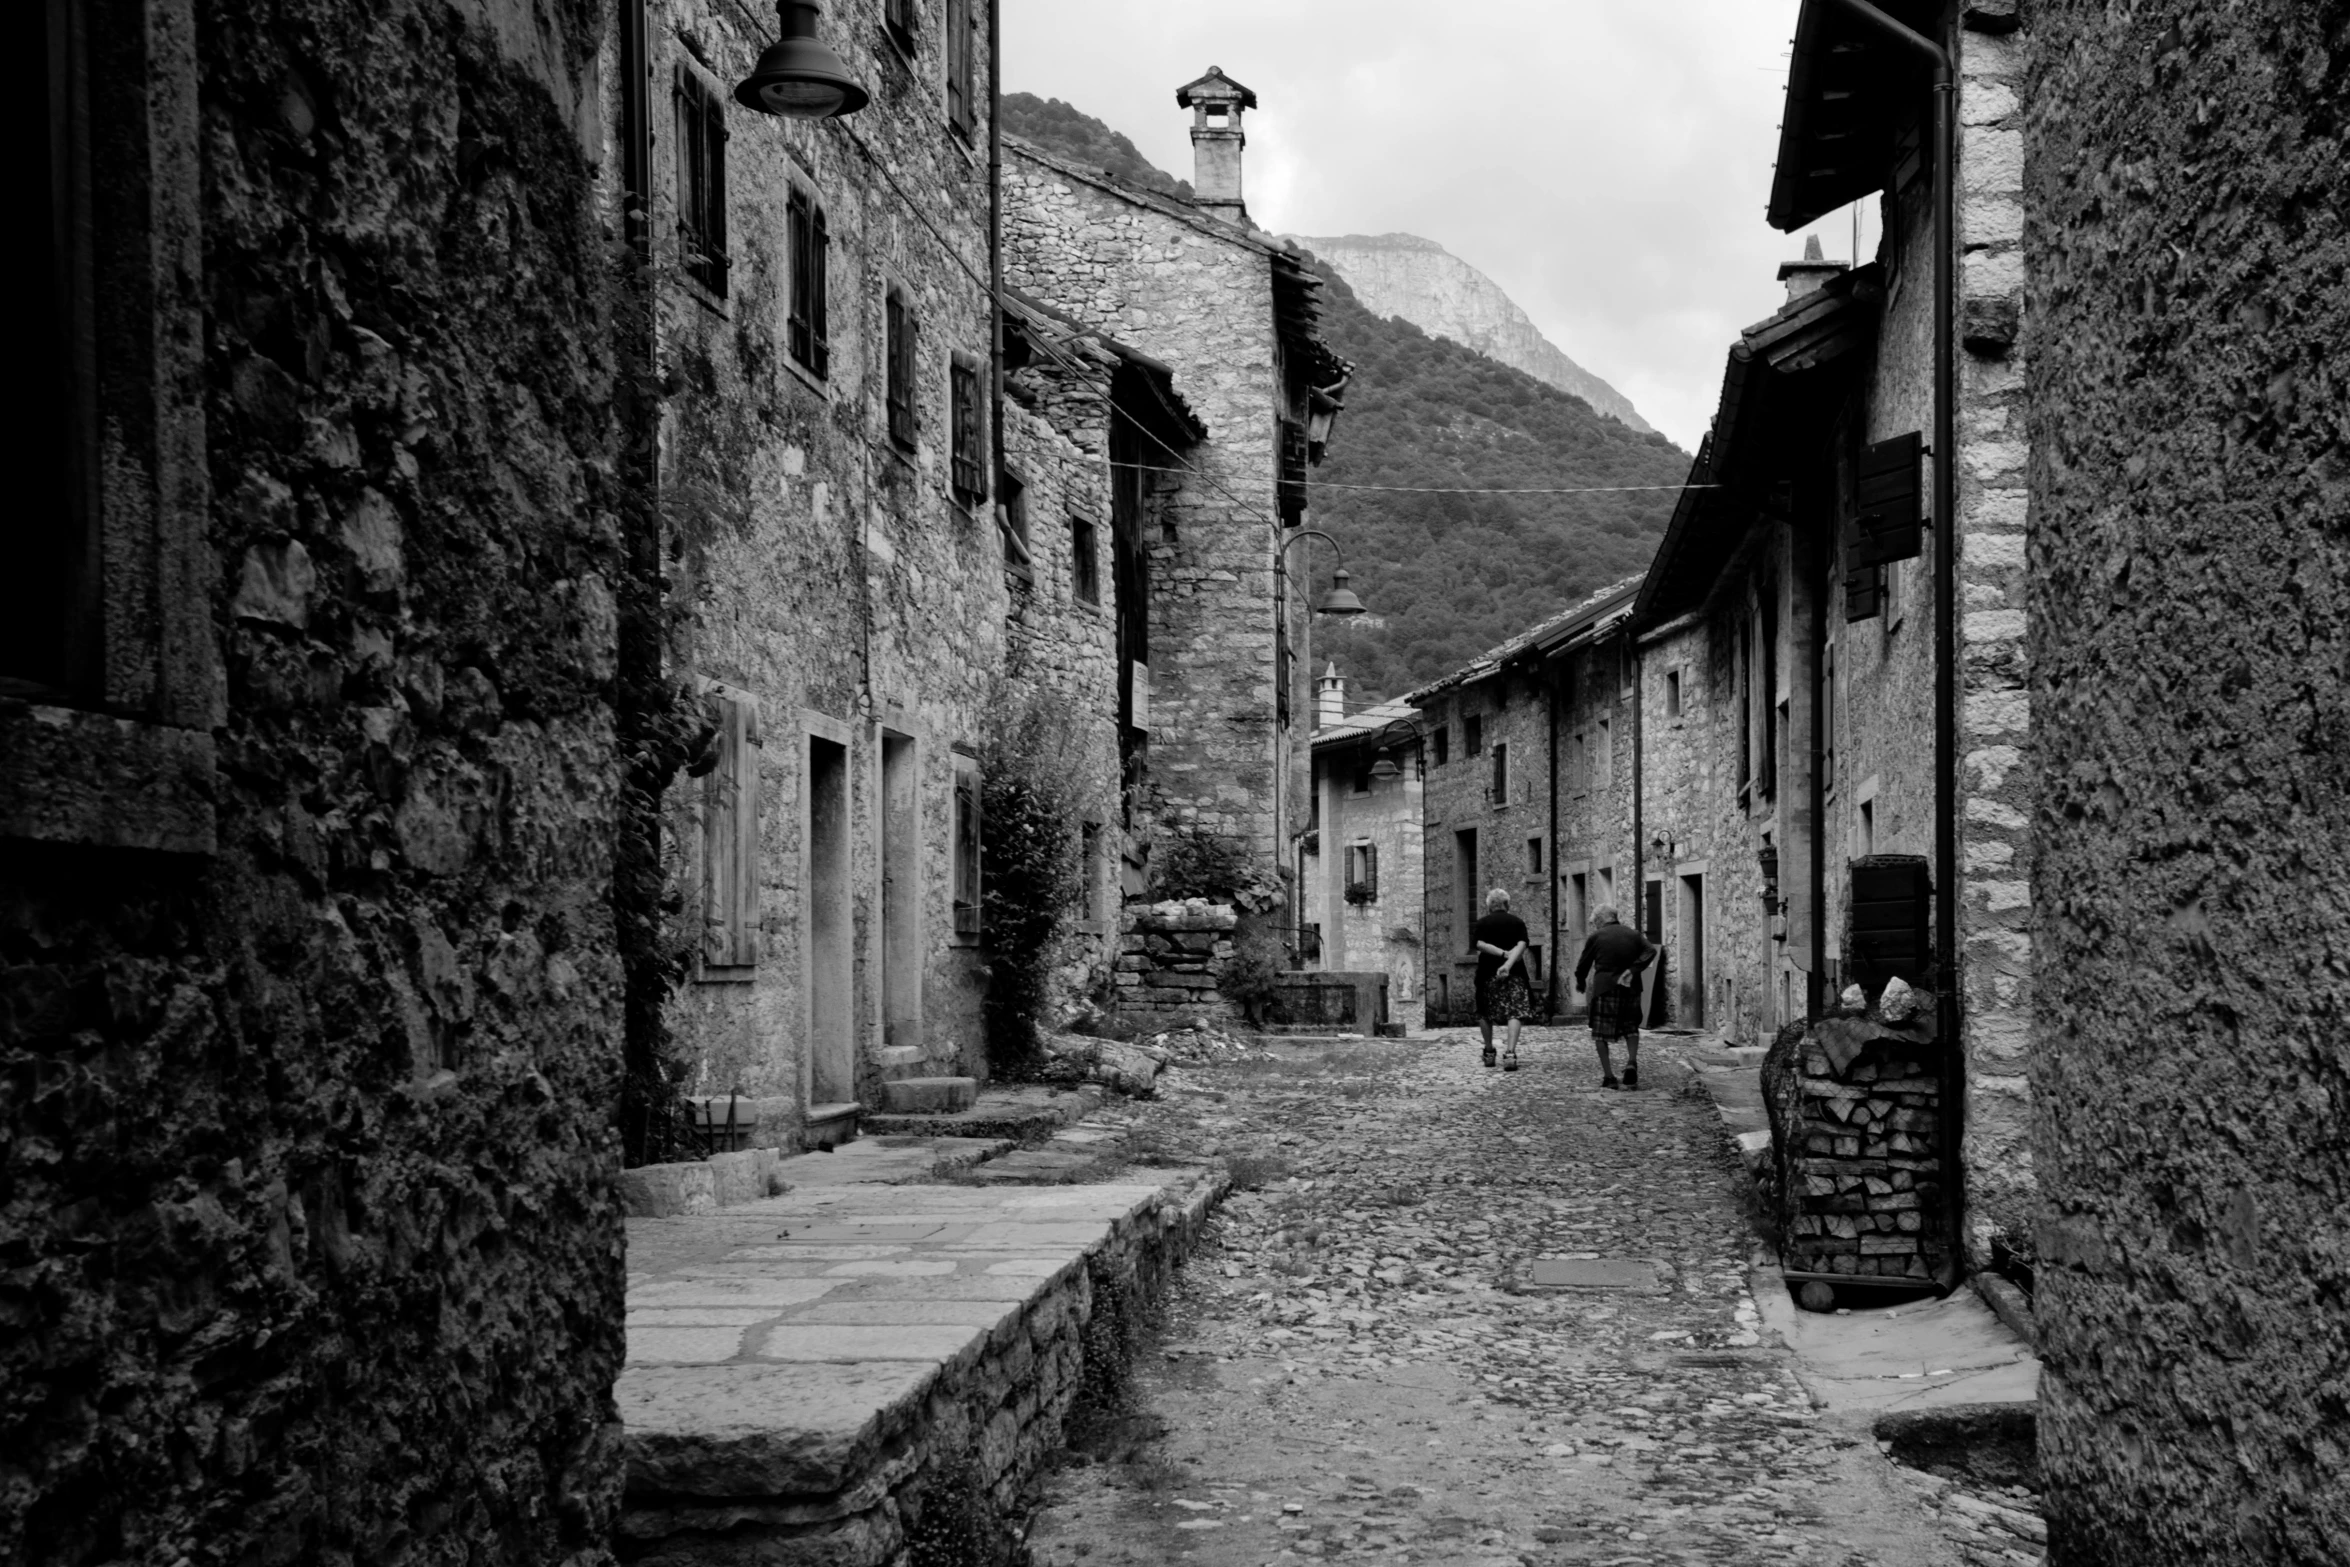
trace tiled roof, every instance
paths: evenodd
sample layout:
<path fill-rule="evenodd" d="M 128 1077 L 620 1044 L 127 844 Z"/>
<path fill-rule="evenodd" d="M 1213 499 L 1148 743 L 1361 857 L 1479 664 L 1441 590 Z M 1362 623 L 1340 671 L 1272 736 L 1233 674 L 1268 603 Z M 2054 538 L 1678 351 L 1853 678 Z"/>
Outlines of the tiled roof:
<path fill-rule="evenodd" d="M 1487 651 L 1458 670 L 1408 694 L 1401 701 L 1416 706 L 1449 689 L 1478 682 L 1529 652 L 1554 650 L 1583 633 L 1600 629 L 1603 623 L 1628 613 L 1644 577 L 1634 576 L 1609 585 Z"/>
<path fill-rule="evenodd" d="M 1347 715 L 1337 723 L 1324 725 L 1315 732 L 1312 743 L 1316 748 L 1351 742 L 1374 732 L 1399 719 L 1410 720 L 1418 717 L 1410 699 L 1400 698 L 1386 701 Z"/>

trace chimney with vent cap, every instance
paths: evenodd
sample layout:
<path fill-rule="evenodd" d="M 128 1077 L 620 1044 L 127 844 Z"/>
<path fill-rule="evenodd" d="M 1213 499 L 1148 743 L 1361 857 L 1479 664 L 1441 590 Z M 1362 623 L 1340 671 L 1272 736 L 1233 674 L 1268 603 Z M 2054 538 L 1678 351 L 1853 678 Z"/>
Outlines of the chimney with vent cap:
<path fill-rule="evenodd" d="M 1779 266 L 1777 277 L 1787 285 L 1787 302 L 1791 303 L 1818 290 L 1831 280 L 1849 270 L 1850 262 L 1825 260 L 1818 235 L 1807 237 L 1804 256 L 1800 260 L 1784 262 Z"/>
<path fill-rule="evenodd" d="M 1191 137 L 1195 151 L 1194 204 L 1213 215 L 1242 226 L 1251 226 L 1243 199 L 1242 154 L 1246 140 L 1242 127 L 1242 111 L 1258 107 L 1254 92 L 1224 75 L 1219 67 L 1211 66 L 1204 76 L 1178 89 L 1177 106 L 1194 110 Z"/>
<path fill-rule="evenodd" d="M 1317 714 L 1320 726 L 1326 727 L 1343 722 L 1345 714 L 1345 679 L 1337 672 L 1334 661 L 1327 665 L 1317 684 Z"/>

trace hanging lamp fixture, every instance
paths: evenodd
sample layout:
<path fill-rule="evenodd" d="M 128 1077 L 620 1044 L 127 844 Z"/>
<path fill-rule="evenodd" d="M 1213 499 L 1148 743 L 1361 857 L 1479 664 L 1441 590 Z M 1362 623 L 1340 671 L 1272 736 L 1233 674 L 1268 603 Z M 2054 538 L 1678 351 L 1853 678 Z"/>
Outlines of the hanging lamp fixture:
<path fill-rule="evenodd" d="M 759 112 L 800 119 L 821 119 L 847 116 L 863 109 L 869 103 L 869 94 L 849 73 L 841 58 L 817 36 L 817 18 L 821 8 L 815 0 L 778 0 L 782 37 L 763 51 L 752 74 L 735 87 L 734 96 L 742 105 Z"/>

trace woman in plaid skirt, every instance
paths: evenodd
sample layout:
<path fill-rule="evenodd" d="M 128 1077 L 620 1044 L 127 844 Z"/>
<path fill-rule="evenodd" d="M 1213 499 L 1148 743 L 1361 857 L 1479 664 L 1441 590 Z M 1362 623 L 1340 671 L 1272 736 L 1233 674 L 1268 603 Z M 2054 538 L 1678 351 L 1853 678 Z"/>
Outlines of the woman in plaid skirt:
<path fill-rule="evenodd" d="M 1495 1065 L 1494 1026 L 1497 1021 L 1507 1023 L 1507 1052 L 1502 1064 L 1505 1070 L 1518 1071 L 1517 1041 L 1522 1021 L 1538 1016 L 1527 969 L 1530 934 L 1522 919 L 1510 912 L 1510 897 L 1505 890 L 1496 888 L 1486 895 L 1486 914 L 1473 925 L 1472 936 L 1477 953 L 1476 1002 L 1483 1042 L 1482 1061 L 1488 1067 Z"/>
<path fill-rule="evenodd" d="M 1603 1071 L 1602 1088 L 1637 1089 L 1641 990 L 1639 977 L 1660 950 L 1637 932 L 1623 925 L 1614 906 L 1602 906 L 1593 914 L 1593 929 L 1585 944 L 1573 975 L 1579 992 L 1585 991 L 1586 975 L 1590 976 L 1588 1018 Z M 1610 1041 L 1621 1038 L 1626 1044 L 1627 1065 L 1620 1081 L 1613 1070 Z"/>

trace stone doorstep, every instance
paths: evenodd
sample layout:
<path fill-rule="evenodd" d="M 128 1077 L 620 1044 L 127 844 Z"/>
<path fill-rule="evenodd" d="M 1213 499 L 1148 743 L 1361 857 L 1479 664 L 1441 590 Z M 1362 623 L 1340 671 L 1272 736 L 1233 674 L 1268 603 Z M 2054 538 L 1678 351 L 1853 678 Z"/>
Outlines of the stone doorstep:
<path fill-rule="evenodd" d="M 930 1115 L 962 1113 L 971 1109 L 977 1097 L 978 1085 L 976 1079 L 967 1076 L 901 1077 L 880 1083 L 883 1112 L 887 1114 L 902 1115 L 919 1114 Z"/>
<path fill-rule="evenodd" d="M 987 1089 L 980 1091 L 971 1109 L 949 1114 L 882 1114 L 865 1116 L 862 1128 L 870 1135 L 1006 1138 L 1022 1143 L 1039 1140 L 1099 1108 L 1105 1093 L 1098 1085 L 1086 1084 L 1064 1091 L 1037 1088 Z"/>
<path fill-rule="evenodd" d="M 620 1533 L 651 1552 L 689 1560 L 713 1533 L 758 1553 L 746 1534 L 839 1567 L 881 1567 L 904 1547 L 888 1498 L 938 1463 L 962 1458 L 931 1445 L 963 1431 L 978 1435 L 982 1485 L 998 1494 L 1027 1480 L 1061 1439 L 1061 1423 L 1077 1389 L 1091 1300 L 1088 1265 L 1144 1274 L 1184 1255 L 1225 1185 L 1214 1171 L 1181 1170 L 1160 1183 L 1009 1192 L 933 1186 L 795 1193 L 737 1210 L 630 1225 L 630 1359 L 617 1386 L 628 1475 Z"/>

